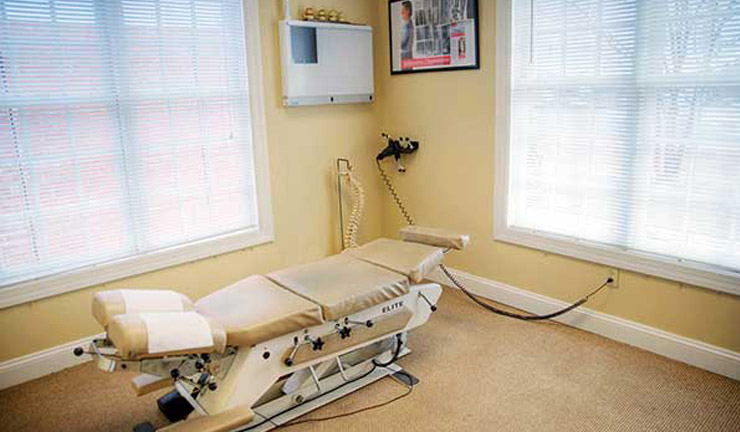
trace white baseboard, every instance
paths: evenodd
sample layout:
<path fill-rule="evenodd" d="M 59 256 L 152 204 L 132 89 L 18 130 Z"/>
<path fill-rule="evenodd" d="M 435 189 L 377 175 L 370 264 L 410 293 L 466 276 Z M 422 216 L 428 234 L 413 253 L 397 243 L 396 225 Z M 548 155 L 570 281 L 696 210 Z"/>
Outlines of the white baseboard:
<path fill-rule="evenodd" d="M 557 321 L 676 360 L 740 381 L 740 353 L 725 349 L 611 315 L 581 307 L 554 319 Z M 460 282 L 472 292 L 486 298 L 535 314 L 544 314 L 568 305 L 565 302 L 537 294 L 498 282 L 473 275 L 457 270 L 449 269 Z M 453 285 L 441 271 L 437 270 L 429 279 L 447 286 Z"/>
<path fill-rule="evenodd" d="M 44 350 L 19 357 L 0 363 L 0 390 L 20 384 L 85 362 L 90 361 L 90 356 L 75 357 L 73 353 L 73 349 L 79 346 L 86 347 L 93 339 L 105 336 L 101 334 L 88 337 Z"/>

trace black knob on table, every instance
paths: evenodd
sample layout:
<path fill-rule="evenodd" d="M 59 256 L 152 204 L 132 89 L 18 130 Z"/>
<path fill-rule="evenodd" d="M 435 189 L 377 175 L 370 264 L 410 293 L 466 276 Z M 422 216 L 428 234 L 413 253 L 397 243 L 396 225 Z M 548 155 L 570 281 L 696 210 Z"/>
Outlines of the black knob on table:
<path fill-rule="evenodd" d="M 315 340 L 312 341 L 314 351 L 321 351 L 323 348 L 325 344 L 321 337 L 320 337 Z"/>
<path fill-rule="evenodd" d="M 83 348 L 79 347 L 77 347 L 73 350 L 73 354 L 78 357 L 82 356 L 84 353 L 84 352 Z"/>

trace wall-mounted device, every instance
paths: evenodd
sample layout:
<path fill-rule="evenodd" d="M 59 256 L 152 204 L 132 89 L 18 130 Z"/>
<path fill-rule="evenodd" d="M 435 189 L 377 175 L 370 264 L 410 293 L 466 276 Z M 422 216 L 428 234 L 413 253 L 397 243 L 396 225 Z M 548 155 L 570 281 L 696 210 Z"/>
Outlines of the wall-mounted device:
<path fill-rule="evenodd" d="M 419 142 L 411 140 L 409 137 L 399 137 L 398 139 L 394 139 L 386 133 L 382 133 L 383 140 L 387 142 L 387 146 L 377 155 L 376 160 L 379 162 L 388 157 L 393 157 L 397 163 L 398 171 L 402 173 L 406 172 L 406 168 L 402 164 L 401 159 L 402 155 L 409 155 L 415 153 L 419 148 Z"/>
<path fill-rule="evenodd" d="M 284 106 L 294 106 L 372 102 L 374 97 L 372 27 L 368 26 L 294 20 L 282 20 L 279 25 Z"/>

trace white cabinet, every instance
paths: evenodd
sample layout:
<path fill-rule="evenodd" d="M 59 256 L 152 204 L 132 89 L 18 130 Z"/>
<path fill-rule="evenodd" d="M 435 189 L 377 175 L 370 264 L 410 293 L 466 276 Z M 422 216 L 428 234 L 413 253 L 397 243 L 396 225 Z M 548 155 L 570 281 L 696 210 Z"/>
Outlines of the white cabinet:
<path fill-rule="evenodd" d="M 372 27 L 356 25 L 289 20 L 279 22 L 282 75 L 282 87 L 285 106 L 294 106 L 353 103 L 370 103 L 374 100 Z"/>

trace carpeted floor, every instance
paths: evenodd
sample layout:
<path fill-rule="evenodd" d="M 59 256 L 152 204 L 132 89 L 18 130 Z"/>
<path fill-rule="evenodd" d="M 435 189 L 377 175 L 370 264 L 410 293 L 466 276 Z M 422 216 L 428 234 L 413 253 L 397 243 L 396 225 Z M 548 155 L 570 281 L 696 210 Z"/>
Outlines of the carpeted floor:
<path fill-rule="evenodd" d="M 555 323 L 525 323 L 485 313 L 468 302 L 459 292 L 447 290 L 437 312 L 430 323 L 411 334 L 410 346 L 414 352 L 399 363 L 422 380 L 411 395 L 381 409 L 327 422 L 303 424 L 284 429 L 292 432 L 307 431 L 535 431 L 740 431 L 740 382 L 735 381 L 585 332 Z M 130 390 L 128 374 L 106 374 L 90 363 L 0 392 L 0 431 L 130 431 L 135 424 L 148 419 L 160 427 L 166 423 L 154 404 L 158 394 L 137 399 Z M 342 413 L 392 398 L 404 392 L 404 387 L 388 378 L 310 415 L 324 416 Z"/>

